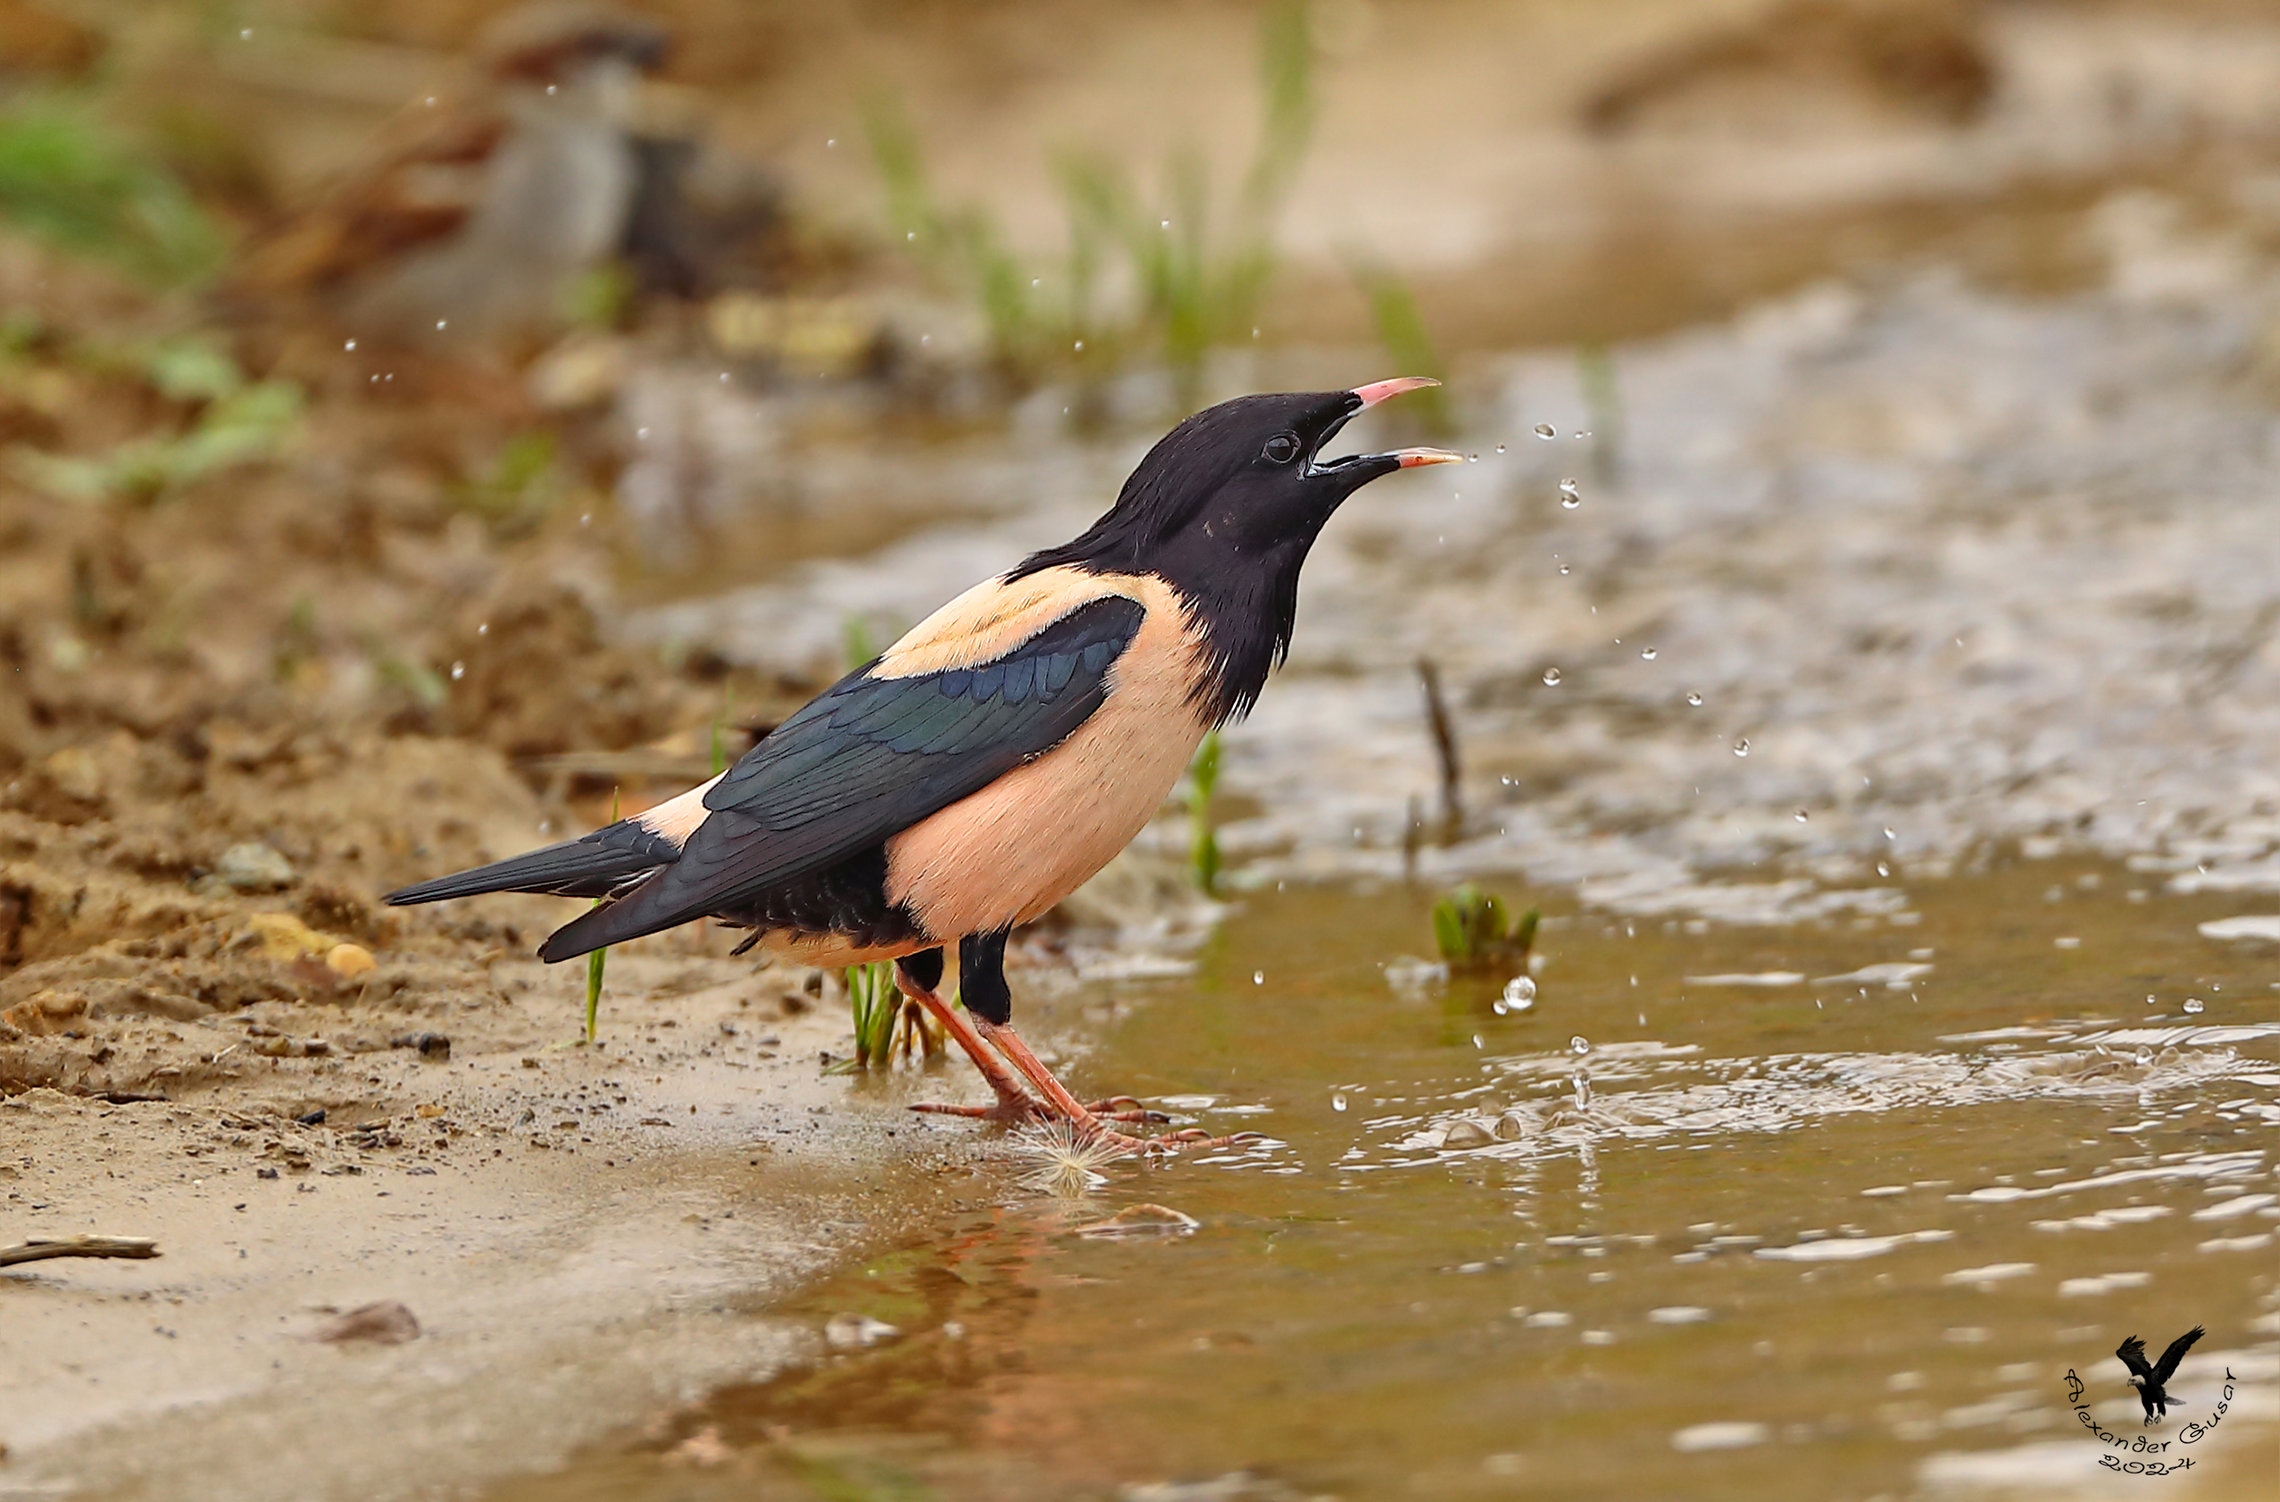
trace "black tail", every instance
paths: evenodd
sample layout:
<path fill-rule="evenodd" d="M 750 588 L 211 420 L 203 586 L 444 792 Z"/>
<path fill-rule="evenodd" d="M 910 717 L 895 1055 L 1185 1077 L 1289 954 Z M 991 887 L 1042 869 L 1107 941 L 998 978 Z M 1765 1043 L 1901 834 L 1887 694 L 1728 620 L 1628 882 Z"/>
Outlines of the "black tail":
<path fill-rule="evenodd" d="M 563 842 L 502 861 L 407 886 L 385 895 L 386 904 L 402 906 L 498 892 L 532 893 L 570 897 L 604 897 L 620 889 L 632 879 L 678 858 L 679 850 L 671 842 L 632 820 L 624 820 L 575 840 Z"/>

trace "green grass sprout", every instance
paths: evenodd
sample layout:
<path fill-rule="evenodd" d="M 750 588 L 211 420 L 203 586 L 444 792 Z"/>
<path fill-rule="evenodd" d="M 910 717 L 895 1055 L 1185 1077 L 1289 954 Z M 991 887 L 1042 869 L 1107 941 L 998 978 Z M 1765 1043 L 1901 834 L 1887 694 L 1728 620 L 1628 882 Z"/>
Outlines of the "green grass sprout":
<path fill-rule="evenodd" d="M 1221 737 L 1215 729 L 1204 737 L 1190 766 L 1186 801 L 1190 820 L 1190 868 L 1198 887 L 1206 896 L 1216 896 L 1222 861 L 1213 819 L 1212 804 L 1221 762 Z"/>
<path fill-rule="evenodd" d="M 940 284 L 972 300 L 984 319 L 995 361 L 1014 380 L 1028 384 L 1063 372 L 1094 379 L 1137 357 L 1151 357 L 1169 369 L 1182 407 L 1197 404 L 1210 350 L 1251 340 L 1277 263 L 1273 233 L 1310 143 L 1317 112 L 1313 26 L 1304 0 L 1282 0 L 1266 9 L 1260 35 L 1262 122 L 1250 163 L 1221 213 L 1201 154 L 1191 147 L 1176 150 L 1162 168 L 1160 200 L 1142 194 L 1125 163 L 1100 153 L 1070 152 L 1056 164 L 1069 245 L 1058 266 L 1031 266 L 1010 250 L 995 218 L 985 208 L 943 204 L 928 176 L 917 132 L 897 101 L 878 96 L 865 111 L 865 126 L 885 193 L 889 223 L 904 247 Z M 1118 288 L 1119 305 L 1104 306 L 1103 287 Z"/>
<path fill-rule="evenodd" d="M 590 1045 L 597 1040 L 598 1006 L 603 986 L 608 946 L 603 946 L 590 952 L 587 959 L 585 1002 L 585 1042 Z M 615 823 L 619 819 L 620 791 L 614 789 L 610 822 Z M 596 899 L 593 907 L 600 908 L 603 899 Z"/>
<path fill-rule="evenodd" d="M 1532 907 L 1514 923 L 1500 898 L 1468 882 L 1443 895 L 1431 912 L 1437 950 L 1452 969 L 1480 970 L 1500 966 L 1526 966 L 1540 920 L 1540 910 Z"/>
<path fill-rule="evenodd" d="M 219 268 L 225 248 L 221 232 L 173 172 L 98 121 L 89 102 L 60 93 L 13 99 L 0 112 L 0 218 L 63 251 L 110 264 L 146 286 L 163 289 L 197 282 Z"/>

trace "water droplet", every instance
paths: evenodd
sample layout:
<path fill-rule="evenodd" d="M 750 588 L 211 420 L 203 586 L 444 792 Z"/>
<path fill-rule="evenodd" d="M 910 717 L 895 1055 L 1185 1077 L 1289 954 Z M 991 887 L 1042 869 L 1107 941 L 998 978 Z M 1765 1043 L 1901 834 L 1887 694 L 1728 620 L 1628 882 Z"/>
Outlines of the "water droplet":
<path fill-rule="evenodd" d="M 1160 228 L 1167 230 L 1171 227 L 1171 222 L 1168 218 L 1160 221 Z"/>
<path fill-rule="evenodd" d="M 1890 866 L 1886 862 L 1880 861 L 1876 863 L 1875 869 L 1879 877 L 1890 877 Z"/>
<path fill-rule="evenodd" d="M 1507 452 L 1507 445 L 1500 443 L 1495 446 L 1495 452 L 1501 454 Z"/>
<path fill-rule="evenodd" d="M 1074 341 L 1073 347 L 1075 351 L 1081 352 L 1084 348 L 1084 341 L 1080 339 Z"/>
<path fill-rule="evenodd" d="M 2150 1006 L 2158 1005 L 2157 996 L 2153 994 L 2148 994 L 2145 998 L 2145 1005 Z"/>
<path fill-rule="evenodd" d="M 1562 479 L 1558 487 L 1561 498 L 1562 509 L 1576 509 L 1581 503 L 1577 480 L 1571 479 Z"/>
<path fill-rule="evenodd" d="M 916 236 L 915 230 L 906 231 L 906 241 L 915 242 Z"/>
<path fill-rule="evenodd" d="M 464 662 L 454 661 L 450 669 L 450 677 L 455 681 L 463 679 L 466 671 Z"/>
<path fill-rule="evenodd" d="M 1571 1077 L 1571 1084 L 1574 1090 L 1574 1103 L 1579 1108 L 1588 1108 L 1592 1103 L 1592 1091 L 1588 1075 L 1579 1072 Z"/>
<path fill-rule="evenodd" d="M 1346 1096 L 1341 1093 L 1334 1093 L 1330 1100 L 1333 1111 L 1343 1113 L 1348 1109 L 1348 1102 Z"/>
<path fill-rule="evenodd" d="M 826 145 L 828 149 L 836 147 L 836 138 L 827 138 Z"/>
<path fill-rule="evenodd" d="M 2205 1003 L 2200 998 L 2187 998 L 2182 1005 L 2182 1009 L 2186 1014 L 2193 1015 L 2201 1014 L 2205 1009 Z"/>
<path fill-rule="evenodd" d="M 1472 1037 L 1472 1043 L 1476 1050 L 1480 1050 L 1484 1048 L 1484 1041 L 1481 1035 L 1476 1033 Z"/>
<path fill-rule="evenodd" d="M 2140 1067 L 2150 1067 L 2155 1059 L 2151 1047 L 2142 1045 L 2135 1051 L 2134 1062 Z"/>
<path fill-rule="evenodd" d="M 1570 572 L 1569 566 L 1563 563 L 1558 567 L 1558 573 L 1562 576 L 1567 576 Z"/>
<path fill-rule="evenodd" d="M 1583 1035 L 1573 1035 L 1569 1041 L 1569 1050 L 1579 1056 L 1587 1054 L 1591 1051 L 1592 1044 Z"/>
<path fill-rule="evenodd" d="M 1263 986 L 1265 978 L 1263 970 L 1255 970 L 1252 977 L 1253 986 Z"/>
<path fill-rule="evenodd" d="M 1467 455 L 1467 462 L 1472 463 L 1478 463 L 1480 459 L 1480 455 L 1477 452 Z M 1458 498 L 1461 498 L 1461 494 Z"/>
<path fill-rule="evenodd" d="M 478 624 L 477 632 L 479 636 L 484 636 L 488 634 L 490 624 L 486 621 Z"/>
<path fill-rule="evenodd" d="M 358 348 L 358 341 L 352 338 L 345 341 L 344 346 L 344 350 L 352 352 Z"/>
<path fill-rule="evenodd" d="M 1691 707 L 1701 707 L 1704 701 L 1702 695 L 1698 692 L 1689 692 L 1686 696 L 1686 702 Z"/>
<path fill-rule="evenodd" d="M 1547 686 L 1558 686 L 1562 681 L 1562 673 L 1557 667 L 1551 667 L 1544 670 L 1541 681 Z"/>
<path fill-rule="evenodd" d="M 1801 823 L 1808 822 L 1809 815 L 1807 810 L 1803 809 L 1799 809 L 1795 811 L 1794 817 L 1796 821 Z"/>
<path fill-rule="evenodd" d="M 1736 739 L 1732 748 L 1733 754 L 1737 757 L 1746 757 L 1750 750 L 1750 742 L 1747 737 Z"/>
<path fill-rule="evenodd" d="M 1642 649 L 1640 653 L 1641 659 L 1647 661 L 1654 661 L 1658 656 L 1658 649 L 1650 646 Z"/>
<path fill-rule="evenodd" d="M 1033 276 L 1031 284 L 1033 288 L 1041 287 L 1041 278 L 1034 278 Z"/>
<path fill-rule="evenodd" d="M 1504 987 L 1500 999 L 1500 1004 L 1513 1012 L 1526 1011 L 1532 1007 L 1537 993 L 1537 983 L 1528 975 L 1519 975 L 1509 980 Z"/>
<path fill-rule="evenodd" d="M 1549 424 L 1540 423 L 1534 427 L 1533 431 L 1540 439 L 1548 441 L 1556 439 L 1556 430 Z"/>
<path fill-rule="evenodd" d="M 448 319 L 437 319 L 435 326 L 439 331 L 447 328 L 448 323 Z"/>

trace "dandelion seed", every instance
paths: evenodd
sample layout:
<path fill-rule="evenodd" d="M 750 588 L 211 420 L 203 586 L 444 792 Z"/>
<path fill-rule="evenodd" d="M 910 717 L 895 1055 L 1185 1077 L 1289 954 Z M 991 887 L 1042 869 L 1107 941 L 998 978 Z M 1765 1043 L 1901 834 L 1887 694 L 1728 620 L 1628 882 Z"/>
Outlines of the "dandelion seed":
<path fill-rule="evenodd" d="M 1071 1122 L 1058 1120 L 1017 1130 L 1009 1141 L 1015 1154 L 1033 1165 L 1019 1180 L 1024 1187 L 1062 1197 L 1081 1197 L 1109 1182 L 1098 1170 L 1125 1155 L 1123 1149 L 1100 1137 L 1080 1137 Z"/>

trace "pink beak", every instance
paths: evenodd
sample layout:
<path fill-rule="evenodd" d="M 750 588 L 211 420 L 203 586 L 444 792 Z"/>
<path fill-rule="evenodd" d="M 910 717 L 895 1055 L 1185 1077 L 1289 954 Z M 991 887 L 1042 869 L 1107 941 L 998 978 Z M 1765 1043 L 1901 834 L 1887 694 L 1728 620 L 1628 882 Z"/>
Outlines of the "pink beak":
<path fill-rule="evenodd" d="M 1351 393 L 1360 400 L 1364 410 L 1395 396 L 1419 389 L 1437 387 L 1440 383 L 1434 378 L 1410 376 L 1386 379 L 1354 388 Z M 1414 447 L 1389 452 L 1385 457 L 1394 457 L 1401 468 L 1458 462 L 1462 462 L 1463 456 L 1452 452 L 1426 447 Z"/>
<path fill-rule="evenodd" d="M 1354 388 L 1352 394 L 1359 398 L 1365 410 L 1395 396 L 1414 390 L 1439 386 L 1439 382 L 1433 378 L 1412 376 L 1386 379 Z"/>

